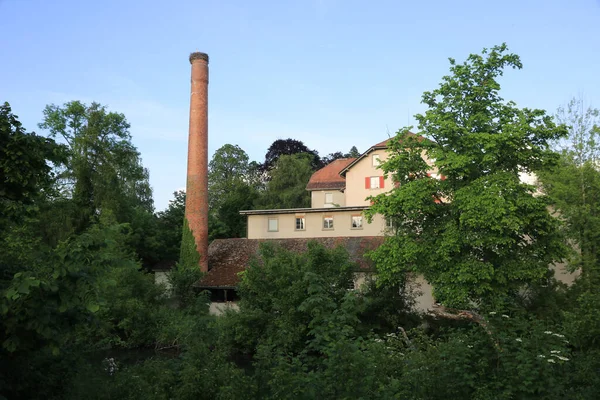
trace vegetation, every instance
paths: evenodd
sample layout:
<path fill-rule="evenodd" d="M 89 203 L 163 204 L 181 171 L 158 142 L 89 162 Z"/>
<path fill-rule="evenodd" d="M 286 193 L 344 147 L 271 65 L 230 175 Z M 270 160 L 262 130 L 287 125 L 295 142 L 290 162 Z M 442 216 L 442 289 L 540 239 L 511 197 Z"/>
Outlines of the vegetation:
<path fill-rule="evenodd" d="M 90 107 L 77 101 L 46 108 L 41 127 L 49 131 L 50 138 L 27 132 L 6 102 L 0 110 L 0 399 L 391 399 L 595 399 L 600 391 L 600 307 L 598 258 L 600 173 L 598 166 L 599 112 L 577 100 L 560 109 L 556 120 L 540 110 L 522 109 L 500 98 L 500 78 L 506 68 L 521 68 L 521 60 L 503 45 L 469 57 L 463 64 L 450 60 L 450 73 L 438 88 L 422 96 L 429 109 L 417 118 L 422 137 L 411 136 L 403 128 L 391 143 L 390 156 L 381 168 L 399 184 L 386 195 L 374 197 L 370 214 L 381 213 L 393 219 L 396 233 L 372 254 L 379 276 L 356 290 L 348 290 L 355 267 L 344 248 L 329 250 L 313 242 L 302 255 L 265 243 L 241 277 L 239 309 L 217 318 L 208 314 L 209 294 L 193 290 L 200 276 L 189 230 L 184 224 L 185 192 L 176 192 L 167 210 L 154 213 L 146 169 L 130 139 L 126 117 L 94 102 Z M 286 154 L 284 143 L 274 143 L 267 155 L 271 162 L 265 171 L 238 146 L 225 145 L 215 153 L 210 165 L 210 238 L 243 236 L 245 226 L 237 211 L 244 208 L 283 208 L 308 206 L 304 188 L 316 164 L 357 154 L 334 152 L 322 159 L 297 140 Z M 414 297 L 405 280 L 408 273 L 421 273 L 433 284 L 439 305 L 430 315 L 413 313 Z M 570 288 L 553 279 L 547 265 L 562 259 L 582 274 Z M 162 262 L 175 265 L 169 277 L 171 289 L 156 284 L 147 269 Z M 540 177 L 540 186 L 521 184 L 518 175 L 530 171 Z M 433 176 L 422 155 L 428 155 L 440 176 Z"/>

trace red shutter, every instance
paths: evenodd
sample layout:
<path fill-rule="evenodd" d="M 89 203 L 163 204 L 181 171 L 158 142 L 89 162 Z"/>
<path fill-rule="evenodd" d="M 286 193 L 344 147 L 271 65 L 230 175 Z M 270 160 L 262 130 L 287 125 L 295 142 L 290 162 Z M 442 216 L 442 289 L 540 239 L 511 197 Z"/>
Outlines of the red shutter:
<path fill-rule="evenodd" d="M 380 176 L 379 178 L 380 188 L 384 188 L 384 176 Z"/>
<path fill-rule="evenodd" d="M 370 189 L 370 177 L 366 177 L 365 180 L 365 189 Z"/>

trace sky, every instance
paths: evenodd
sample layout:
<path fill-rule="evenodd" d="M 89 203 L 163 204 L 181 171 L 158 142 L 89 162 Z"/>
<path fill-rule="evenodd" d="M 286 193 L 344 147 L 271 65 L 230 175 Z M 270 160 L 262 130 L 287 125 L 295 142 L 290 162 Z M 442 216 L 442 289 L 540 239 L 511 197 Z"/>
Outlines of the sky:
<path fill-rule="evenodd" d="M 294 138 L 323 155 L 357 146 L 360 152 L 396 133 L 402 127 L 415 124 L 414 114 L 426 111 L 420 97 L 424 91 L 435 89 L 448 71 L 448 56 L 462 62 L 470 54 L 506 42 L 510 50 L 520 56 L 525 68 L 504 73 L 501 96 L 521 107 L 540 108 L 552 113 L 574 96 L 582 95 L 589 105 L 600 107 L 600 0 L 409 1 L 275 0 L 234 1 L 182 0 L 0 0 L 0 102 L 8 101 L 26 129 L 45 135 L 38 127 L 45 104 L 61 104 L 73 100 L 106 104 L 109 110 L 124 113 L 131 124 L 131 135 L 149 172 L 157 211 L 166 208 L 174 190 L 185 188 L 190 80 L 189 53 L 199 50 L 210 55 L 209 114 L 209 157 L 223 144 L 237 144 L 248 153 L 250 160 L 263 161 L 267 148 L 276 139 Z"/>

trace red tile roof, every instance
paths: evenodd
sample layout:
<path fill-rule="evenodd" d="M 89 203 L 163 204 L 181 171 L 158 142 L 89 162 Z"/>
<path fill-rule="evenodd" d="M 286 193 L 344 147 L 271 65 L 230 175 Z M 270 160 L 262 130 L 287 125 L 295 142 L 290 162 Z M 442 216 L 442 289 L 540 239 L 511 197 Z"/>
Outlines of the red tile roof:
<path fill-rule="evenodd" d="M 340 171 L 355 160 L 357 158 L 345 158 L 343 159 L 338 159 L 331 162 L 331 163 L 315 172 L 311 177 L 307 185 L 306 189 L 309 190 L 336 189 L 345 189 L 345 178 L 340 175 Z"/>
<path fill-rule="evenodd" d="M 373 269 L 372 262 L 364 256 L 368 251 L 373 250 L 383 243 L 384 236 L 367 236 L 365 237 L 339 237 L 292 239 L 216 239 L 209 245 L 209 271 L 195 286 L 202 288 L 231 288 L 236 287 L 239 281 L 238 273 L 246 269 L 251 258 L 258 255 L 259 245 L 263 242 L 274 242 L 287 250 L 300 253 L 307 250 L 307 244 L 311 241 L 315 241 L 328 248 L 334 248 L 342 245 L 348 252 L 351 260 L 357 263 L 358 269 L 369 270 Z"/>

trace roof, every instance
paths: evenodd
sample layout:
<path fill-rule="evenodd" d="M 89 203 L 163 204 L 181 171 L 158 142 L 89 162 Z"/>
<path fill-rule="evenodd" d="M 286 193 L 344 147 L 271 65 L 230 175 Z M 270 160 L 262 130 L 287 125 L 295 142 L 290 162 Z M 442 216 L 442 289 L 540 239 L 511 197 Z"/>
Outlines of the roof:
<path fill-rule="evenodd" d="M 346 248 L 352 261 L 358 264 L 359 269 L 366 270 L 374 269 L 371 261 L 365 257 L 366 252 L 378 248 L 386 237 L 380 236 L 365 236 L 363 237 L 335 237 L 313 238 L 278 239 L 216 239 L 210 244 L 208 253 L 209 259 L 209 272 L 195 285 L 200 288 L 235 288 L 239 281 L 238 273 L 246 269 L 253 257 L 258 255 L 260 243 L 265 242 L 276 243 L 287 250 L 299 253 L 307 251 L 308 242 L 315 241 L 328 248 L 333 248 L 340 246 Z"/>
<path fill-rule="evenodd" d="M 312 208 L 304 208 L 282 209 L 249 210 L 243 210 L 239 211 L 240 214 L 245 215 L 254 215 L 277 214 L 288 214 L 293 213 L 297 214 L 314 213 L 326 212 L 329 213 L 333 212 L 356 211 L 362 211 L 368 208 L 368 206 L 344 206 L 342 207 L 334 207 Z"/>
<path fill-rule="evenodd" d="M 307 190 L 339 189 L 345 189 L 345 178 L 340 175 L 340 171 L 344 169 L 348 165 L 353 162 L 357 158 L 345 158 L 341 159 L 337 159 L 315 172 L 311 177 L 306 187 Z"/>
<path fill-rule="evenodd" d="M 387 149 L 388 146 L 387 143 L 394 138 L 389 138 L 372 146 L 353 161 L 349 163 L 339 172 L 340 176 L 344 177 L 346 172 L 354 165 L 369 154 L 371 152 L 375 150 L 383 149 Z M 409 136 L 417 136 L 420 138 L 424 138 L 409 131 L 407 134 Z"/>

